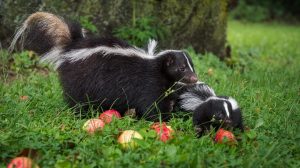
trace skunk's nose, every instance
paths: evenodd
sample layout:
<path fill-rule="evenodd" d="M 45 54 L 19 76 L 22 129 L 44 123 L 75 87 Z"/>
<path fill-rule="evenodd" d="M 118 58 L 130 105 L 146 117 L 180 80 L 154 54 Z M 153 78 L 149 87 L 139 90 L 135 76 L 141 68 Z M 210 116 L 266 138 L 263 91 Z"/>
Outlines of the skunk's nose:
<path fill-rule="evenodd" d="M 194 75 L 189 78 L 191 79 L 189 79 L 191 83 L 196 83 L 198 81 L 198 77 L 197 79 L 196 75 Z"/>
<path fill-rule="evenodd" d="M 224 122 L 226 124 L 231 124 L 233 122 L 229 119 L 225 119 Z"/>
<path fill-rule="evenodd" d="M 198 80 L 197 76 L 193 73 L 185 75 L 183 79 L 182 80 L 183 83 L 188 84 L 196 84 L 194 83 L 198 82 Z"/>

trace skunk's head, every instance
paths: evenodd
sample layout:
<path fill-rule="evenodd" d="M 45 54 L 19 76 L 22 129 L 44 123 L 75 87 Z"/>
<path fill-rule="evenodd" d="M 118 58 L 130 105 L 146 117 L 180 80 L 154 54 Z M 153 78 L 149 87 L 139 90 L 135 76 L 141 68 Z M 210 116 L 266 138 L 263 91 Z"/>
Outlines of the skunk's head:
<path fill-rule="evenodd" d="M 223 97 L 210 97 L 194 110 L 193 120 L 195 127 L 200 128 L 201 131 L 205 131 L 203 130 L 208 129 L 211 124 L 214 128 L 239 128 L 242 132 L 243 130 L 242 117 L 240 109 L 237 104 L 237 103 L 233 98 Z"/>
<path fill-rule="evenodd" d="M 232 123 L 233 122 L 231 118 L 233 114 L 233 112 L 231 104 L 230 105 L 229 101 L 221 99 L 212 99 L 208 100 L 208 107 L 206 115 L 207 115 L 207 118 L 211 119 L 212 123 L 216 125 L 220 125 L 219 124 L 226 127 L 230 126 Z"/>
<path fill-rule="evenodd" d="M 163 64 L 163 70 L 167 77 L 176 82 L 179 82 L 185 84 L 193 84 L 197 82 L 198 80 L 197 76 L 195 73 L 192 61 L 189 55 L 185 52 L 184 51 L 170 50 L 171 51 L 166 51 L 161 53 L 161 55 L 164 59 Z"/>

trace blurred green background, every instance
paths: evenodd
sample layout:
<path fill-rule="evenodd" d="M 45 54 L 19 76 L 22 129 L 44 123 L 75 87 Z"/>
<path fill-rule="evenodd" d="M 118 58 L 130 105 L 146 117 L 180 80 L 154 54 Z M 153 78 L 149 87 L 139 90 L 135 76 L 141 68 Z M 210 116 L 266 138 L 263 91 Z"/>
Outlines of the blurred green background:
<path fill-rule="evenodd" d="M 226 24 L 229 10 L 229 17 L 235 19 L 254 22 L 282 21 L 292 23 L 298 22 L 300 17 L 300 0 L 291 0 L 287 1 L 283 0 L 265 0 L 263 1 L 257 0 L 162 0 L 67 0 L 63 1 L 57 0 L 2 0 L 0 3 L 0 44 L 3 48 L 7 48 L 11 40 L 16 29 L 26 17 L 32 13 L 38 11 L 47 11 L 81 23 L 83 27 L 93 33 L 103 36 L 117 36 L 139 47 L 143 47 L 149 38 L 153 38 L 159 40 L 161 48 L 180 48 L 193 47 L 198 53 L 211 52 L 222 58 L 229 56 L 226 38 Z"/>
<path fill-rule="evenodd" d="M 117 36 L 142 48 L 150 37 L 160 41 L 160 46 L 164 48 L 182 48 L 192 45 L 198 52 L 210 51 L 218 55 L 224 55 L 226 21 L 227 13 L 226 11 L 227 1 L 196 0 L 166 0 L 162 1 L 158 0 L 68 0 L 64 1 L 56 0 L 35 0 L 31 1 L 23 0 L 5 0 L 1 5 L 1 18 L 0 37 L 4 47 L 7 47 L 16 29 L 27 16 L 36 11 L 47 11 L 81 23 L 83 27 L 93 33 L 103 36 L 108 36 L 112 35 Z"/>

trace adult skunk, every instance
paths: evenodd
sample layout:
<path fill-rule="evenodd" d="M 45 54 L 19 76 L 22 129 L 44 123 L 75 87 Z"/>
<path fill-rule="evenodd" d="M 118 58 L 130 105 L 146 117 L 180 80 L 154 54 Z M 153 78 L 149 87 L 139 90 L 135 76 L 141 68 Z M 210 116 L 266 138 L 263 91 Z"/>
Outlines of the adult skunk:
<path fill-rule="evenodd" d="M 215 91 L 206 84 L 201 82 L 197 82 L 196 84 L 188 86 L 183 86 L 178 100 L 178 104 L 182 110 L 192 112 L 193 114 L 193 123 L 195 127 L 197 134 L 201 136 L 205 131 L 209 130 L 211 126 L 215 128 L 226 127 L 237 128 L 243 131 L 243 127 L 242 116 L 241 111 L 235 99 L 230 97 L 222 96 L 216 96 Z"/>
<path fill-rule="evenodd" d="M 73 107 L 79 104 L 86 110 L 89 105 L 102 108 L 102 110 L 113 108 L 119 111 L 123 114 L 128 109 L 134 108 L 139 119 L 143 117 L 149 120 L 156 120 L 161 116 L 163 120 L 168 120 L 175 100 L 170 96 L 164 96 L 166 91 L 173 86 L 175 82 L 190 84 L 197 82 L 197 77 L 194 72 L 193 63 L 187 53 L 180 50 L 165 50 L 155 54 L 156 41 L 150 41 L 148 45 L 148 51 L 143 50 L 116 38 L 98 38 L 86 37 L 85 33 L 79 25 L 64 21 L 64 19 L 52 14 L 44 12 L 38 12 L 29 16 L 16 34 L 11 46 L 13 48 L 19 40 L 26 49 L 32 50 L 42 56 L 41 61 L 54 64 L 59 74 L 60 81 L 63 88 L 65 98 L 71 107 Z"/>

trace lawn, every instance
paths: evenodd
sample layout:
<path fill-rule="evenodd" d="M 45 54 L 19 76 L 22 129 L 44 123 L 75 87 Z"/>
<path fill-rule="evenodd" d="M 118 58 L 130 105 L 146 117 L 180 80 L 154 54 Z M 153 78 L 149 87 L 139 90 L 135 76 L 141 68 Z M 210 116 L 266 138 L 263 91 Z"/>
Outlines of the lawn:
<path fill-rule="evenodd" d="M 27 153 L 42 167 L 193 167 L 300 167 L 300 136 L 299 132 L 300 112 L 300 27 L 273 23 L 263 24 L 243 23 L 235 21 L 228 21 L 228 42 L 232 49 L 232 58 L 222 62 L 211 54 L 200 55 L 195 53 L 192 49 L 188 50 L 193 59 L 200 79 L 208 83 L 220 95 L 227 95 L 236 98 L 242 108 L 245 125 L 250 129 L 245 133 L 235 132 L 242 140 L 235 146 L 216 144 L 212 141 L 213 132 L 209 135 L 196 139 L 193 129 L 191 119 L 185 120 L 181 117 L 175 117 L 169 123 L 176 132 L 174 139 L 166 143 L 155 140 L 152 134 L 146 131 L 152 123 L 143 120 L 137 121 L 128 117 L 116 121 L 105 127 L 103 131 L 92 136 L 82 131 L 82 125 L 87 119 L 76 118 L 63 100 L 61 89 L 56 72 L 44 65 L 37 65 L 37 58 L 30 52 L 17 53 L 13 55 L 14 61 L 10 61 L 7 51 L 0 52 L 1 69 L 0 98 L 0 167 L 4 167 L 14 157 Z M 138 131 L 145 137 L 144 141 L 139 142 L 139 147 L 132 150 L 122 150 L 117 143 L 117 138 L 120 130 L 133 129 Z M 91 111 L 92 115 L 98 116 L 99 112 Z"/>

